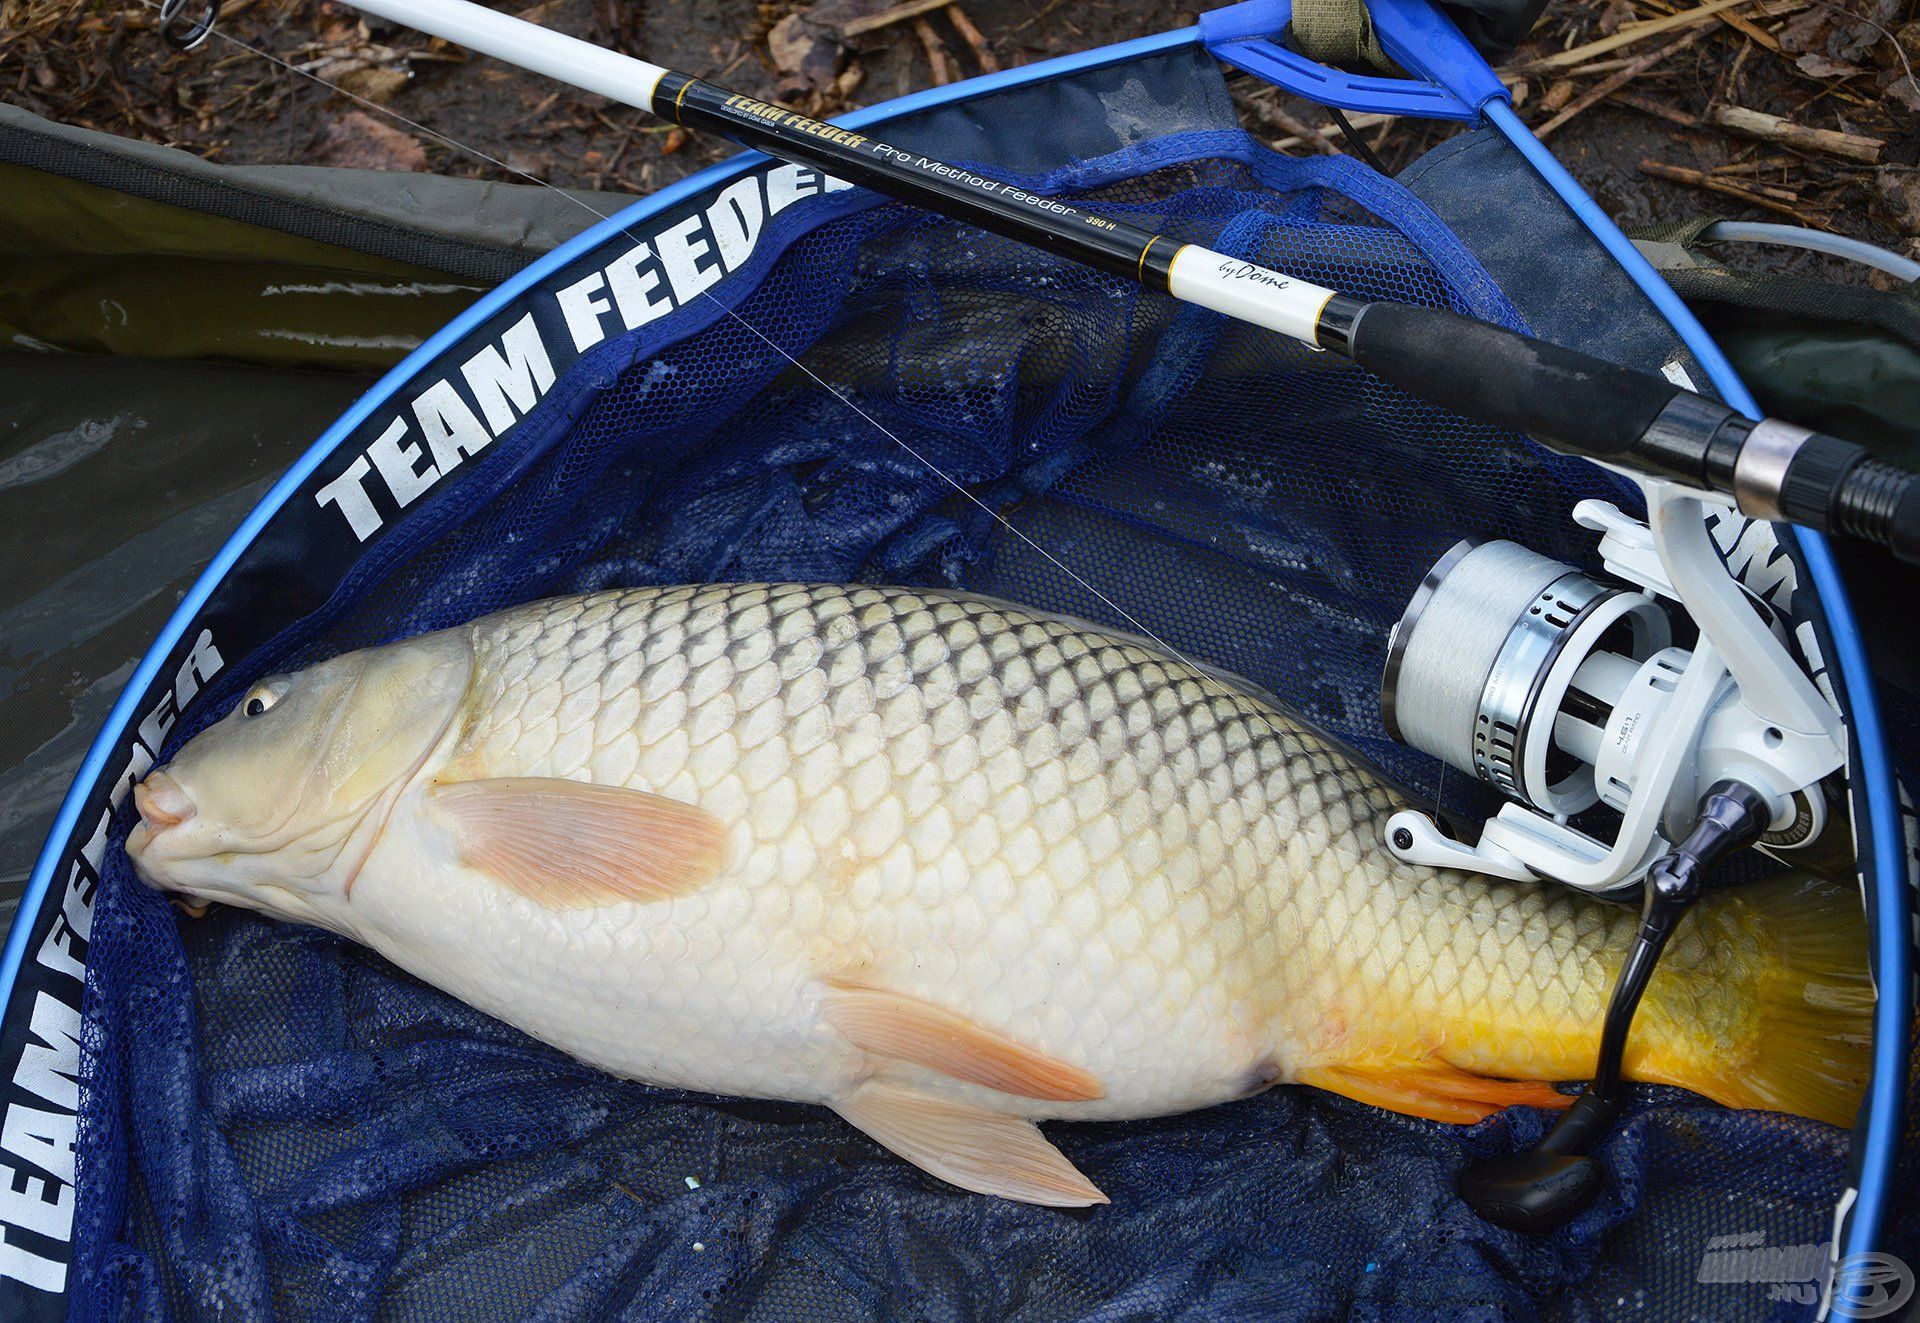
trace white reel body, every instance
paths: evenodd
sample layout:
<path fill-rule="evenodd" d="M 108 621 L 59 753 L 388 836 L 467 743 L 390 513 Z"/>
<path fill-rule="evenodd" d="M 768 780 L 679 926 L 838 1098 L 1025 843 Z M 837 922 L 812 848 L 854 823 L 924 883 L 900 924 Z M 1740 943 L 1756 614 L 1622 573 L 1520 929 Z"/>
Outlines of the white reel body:
<path fill-rule="evenodd" d="M 1391 735 L 1497 787 L 1508 799 L 1472 846 L 1445 836 L 1427 814 L 1402 810 L 1387 823 L 1388 846 L 1406 862 L 1465 869 L 1512 879 L 1550 878 L 1594 893 L 1624 889 L 1690 828 L 1701 792 L 1719 779 L 1734 778 L 1761 791 L 1773 813 L 1764 844 L 1779 851 L 1811 842 L 1825 826 L 1826 802 L 1817 783 L 1845 761 L 1845 740 L 1838 714 L 1795 663 L 1785 643 L 1716 554 L 1698 495 L 1644 477 L 1651 522 L 1643 525 L 1604 501 L 1584 501 L 1574 519 L 1602 533 L 1601 554 L 1609 572 L 1632 587 L 1610 585 L 1511 543 L 1459 544 L 1431 570 L 1392 635 L 1383 687 L 1383 716 Z M 1570 818 L 1603 803 L 1621 816 L 1610 841 L 1571 826 Z M 1673 646 L 1670 607 L 1689 614 L 1700 632 L 1691 650 Z"/>

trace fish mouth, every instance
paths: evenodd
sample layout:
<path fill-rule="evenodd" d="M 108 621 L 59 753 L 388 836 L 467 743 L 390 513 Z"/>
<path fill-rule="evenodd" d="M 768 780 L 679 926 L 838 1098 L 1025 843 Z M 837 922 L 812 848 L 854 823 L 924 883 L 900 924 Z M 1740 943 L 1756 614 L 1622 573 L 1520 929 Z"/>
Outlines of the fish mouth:
<path fill-rule="evenodd" d="M 191 798 L 179 784 L 162 769 L 155 769 L 134 787 L 133 794 L 136 808 L 143 823 L 154 833 L 182 824 L 195 815 L 196 807 Z"/>
<path fill-rule="evenodd" d="M 126 849 L 137 870 L 145 877 L 147 870 L 140 866 L 157 841 L 166 833 L 179 827 L 194 817 L 197 811 L 192 799 L 178 782 L 161 769 L 155 769 L 133 788 L 133 798 L 139 817 L 129 836 Z"/>
<path fill-rule="evenodd" d="M 168 900 L 191 917 L 198 918 L 207 914 L 211 901 L 165 882 L 153 871 L 151 851 L 156 839 L 196 817 L 197 807 L 182 786 L 162 769 L 156 769 L 132 790 L 138 818 L 128 838 L 126 849 L 138 876 L 148 885 L 167 893 Z"/>

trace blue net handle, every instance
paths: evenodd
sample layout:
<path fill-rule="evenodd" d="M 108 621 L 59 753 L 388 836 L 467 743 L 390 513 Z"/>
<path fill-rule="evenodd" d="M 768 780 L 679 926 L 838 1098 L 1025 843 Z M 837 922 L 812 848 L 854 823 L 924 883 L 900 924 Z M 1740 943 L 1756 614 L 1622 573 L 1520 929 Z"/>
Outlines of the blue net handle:
<path fill-rule="evenodd" d="M 1321 65 L 1276 41 L 1292 21 L 1292 0 L 1246 0 L 1242 3 L 1201 15 L 1198 21 L 1200 40 L 1216 58 L 1315 102 L 1347 110 L 1473 122 L 1490 100 L 1511 100 L 1507 89 L 1455 25 L 1429 0 L 1367 0 L 1366 7 L 1381 49 L 1412 78 L 1395 78 L 1351 73 Z"/>

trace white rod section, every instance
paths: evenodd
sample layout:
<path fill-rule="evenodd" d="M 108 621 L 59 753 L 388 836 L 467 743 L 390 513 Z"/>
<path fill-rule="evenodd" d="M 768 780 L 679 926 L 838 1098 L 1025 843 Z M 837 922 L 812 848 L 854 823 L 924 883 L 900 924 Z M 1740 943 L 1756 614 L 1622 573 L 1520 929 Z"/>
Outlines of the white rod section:
<path fill-rule="evenodd" d="M 652 113 L 652 92 L 667 69 L 463 0 L 347 0 L 353 7 L 531 71 Z"/>
<path fill-rule="evenodd" d="M 1320 315 L 1334 291 L 1195 244 L 1183 245 L 1173 259 L 1168 272 L 1168 291 L 1176 298 L 1314 345 Z"/>
<path fill-rule="evenodd" d="M 654 90 L 669 70 L 462 0 L 346 0 L 354 7 L 574 86 L 652 112 Z M 1166 287 L 1174 297 L 1314 345 L 1319 317 L 1334 291 L 1194 244 L 1181 246 L 1166 270 Z M 886 179 L 910 177 L 895 162 L 915 158 L 860 137 L 866 155 L 887 158 L 875 171 L 849 172 L 845 177 L 887 193 Z M 1141 248 L 1136 276 L 1152 286 L 1146 267 L 1149 250 L 1161 239 L 1142 230 L 1136 239 Z M 997 181 L 976 180 L 981 195 L 1008 193 Z M 1122 232 L 1122 226 L 1094 219 L 1092 223 L 1111 236 Z M 909 189 L 902 194 L 919 205 L 931 205 L 920 190 Z M 1043 229 L 1050 216 L 1036 214 L 1033 221 Z M 778 156 L 779 148 L 753 143 Z M 1045 242 L 1044 233 L 1029 242 Z M 974 219 L 961 209 L 960 219 Z M 1123 262 L 1134 260 L 1130 249 Z"/>

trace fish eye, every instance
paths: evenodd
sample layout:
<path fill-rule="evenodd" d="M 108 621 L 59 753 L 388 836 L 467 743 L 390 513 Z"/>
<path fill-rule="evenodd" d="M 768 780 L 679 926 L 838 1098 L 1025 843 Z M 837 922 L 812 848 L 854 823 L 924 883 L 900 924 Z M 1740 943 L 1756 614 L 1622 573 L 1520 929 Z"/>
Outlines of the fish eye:
<path fill-rule="evenodd" d="M 268 684 L 262 684 L 254 687 L 247 695 L 242 704 L 243 714 L 250 718 L 259 717 L 274 706 L 279 697 L 278 689 Z"/>

